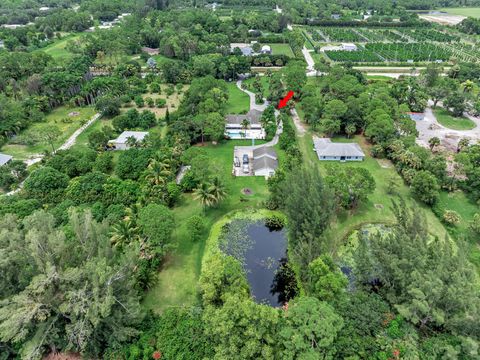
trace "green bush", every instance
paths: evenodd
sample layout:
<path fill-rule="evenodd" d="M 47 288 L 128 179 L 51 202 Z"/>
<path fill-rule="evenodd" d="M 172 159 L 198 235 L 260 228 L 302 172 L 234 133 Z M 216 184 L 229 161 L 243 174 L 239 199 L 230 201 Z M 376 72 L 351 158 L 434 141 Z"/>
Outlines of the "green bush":
<path fill-rule="evenodd" d="M 285 220 L 283 217 L 276 215 L 270 215 L 272 216 L 268 216 L 265 220 L 265 226 L 266 226 L 272 231 L 277 230 L 281 230 L 285 225 Z"/>
<path fill-rule="evenodd" d="M 191 241 L 196 242 L 201 239 L 202 236 L 205 230 L 205 218 L 202 216 L 198 215 L 194 215 L 187 220 L 187 228 L 190 235 Z"/>

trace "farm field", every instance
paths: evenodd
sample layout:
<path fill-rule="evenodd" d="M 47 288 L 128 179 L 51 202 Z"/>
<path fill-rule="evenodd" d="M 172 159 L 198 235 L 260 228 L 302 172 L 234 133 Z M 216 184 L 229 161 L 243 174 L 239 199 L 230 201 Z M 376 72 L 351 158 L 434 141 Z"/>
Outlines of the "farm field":
<path fill-rule="evenodd" d="M 443 8 L 439 10 L 445 12 L 454 15 L 459 15 L 469 17 L 480 18 L 480 7 L 472 8 L 463 7 L 459 8 Z"/>
<path fill-rule="evenodd" d="M 245 113 L 249 110 L 250 102 L 248 95 L 238 89 L 235 82 L 230 82 L 227 84 L 229 96 L 226 106 L 226 113 L 232 114 L 236 114 Z"/>
<path fill-rule="evenodd" d="M 442 125 L 450 129 L 457 130 L 470 130 L 476 127 L 475 123 L 471 120 L 465 117 L 454 117 L 445 109 L 438 108 L 433 110 L 435 116 L 438 122 Z"/>
<path fill-rule="evenodd" d="M 63 106 L 54 110 L 49 114 L 46 117 L 44 122 L 34 124 L 27 130 L 22 132 L 18 137 L 24 136 L 29 137 L 29 134 L 40 128 L 46 124 L 51 125 L 55 125 L 59 130 L 61 134 L 54 142 L 55 149 L 57 148 L 67 140 L 75 131 L 77 129 L 91 118 L 96 112 L 93 107 L 71 107 Z M 1 148 L 0 151 L 6 154 L 12 155 L 16 160 L 24 160 L 32 156 L 32 155 L 41 154 L 45 151 L 51 151 L 51 146 L 46 143 L 40 143 L 32 145 L 19 144 L 18 141 L 12 140 Z"/>

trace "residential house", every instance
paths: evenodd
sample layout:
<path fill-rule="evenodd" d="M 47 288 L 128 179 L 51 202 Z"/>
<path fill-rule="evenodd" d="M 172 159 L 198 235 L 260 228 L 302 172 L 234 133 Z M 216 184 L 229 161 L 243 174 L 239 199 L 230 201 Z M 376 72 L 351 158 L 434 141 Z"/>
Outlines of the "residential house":
<path fill-rule="evenodd" d="M 331 19 L 335 20 L 339 20 L 340 19 L 342 15 L 337 13 L 331 15 Z"/>
<path fill-rule="evenodd" d="M 262 176 L 269 177 L 274 175 L 276 170 L 278 167 L 278 159 L 277 155 L 275 151 L 272 147 L 266 146 L 262 146 L 253 150 L 253 172 L 255 176 Z"/>
<path fill-rule="evenodd" d="M 270 46 L 268 45 L 263 45 L 260 52 L 262 54 L 270 55 L 272 54 L 272 50 Z"/>
<path fill-rule="evenodd" d="M 132 138 L 138 143 L 142 142 L 144 139 L 148 134 L 148 132 L 134 131 L 123 131 L 117 139 L 111 140 L 107 143 L 116 150 L 126 150 L 130 148 L 130 143 L 129 139 Z"/>
<path fill-rule="evenodd" d="M 363 161 L 365 157 L 365 154 L 357 143 L 334 143 L 328 138 L 314 138 L 314 150 L 317 154 L 319 160 L 324 161 Z"/>
<path fill-rule="evenodd" d="M 12 156 L 6 154 L 0 153 L 0 166 L 1 166 L 5 165 L 10 162 L 13 158 Z"/>
<path fill-rule="evenodd" d="M 262 112 L 258 110 L 252 109 L 247 114 L 241 115 L 236 115 L 232 114 L 226 116 L 225 132 L 225 136 L 231 139 L 264 139 L 266 135 L 265 131 L 262 126 L 260 120 L 261 120 Z M 244 127 L 244 123 L 245 119 L 248 123 L 248 126 Z"/>

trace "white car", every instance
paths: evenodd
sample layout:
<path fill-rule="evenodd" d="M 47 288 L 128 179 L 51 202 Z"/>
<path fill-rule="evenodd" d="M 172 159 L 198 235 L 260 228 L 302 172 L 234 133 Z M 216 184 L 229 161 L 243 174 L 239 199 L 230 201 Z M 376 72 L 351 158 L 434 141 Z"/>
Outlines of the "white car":
<path fill-rule="evenodd" d="M 246 174 L 248 174 L 250 171 L 249 165 L 247 164 L 243 164 L 243 172 Z"/>

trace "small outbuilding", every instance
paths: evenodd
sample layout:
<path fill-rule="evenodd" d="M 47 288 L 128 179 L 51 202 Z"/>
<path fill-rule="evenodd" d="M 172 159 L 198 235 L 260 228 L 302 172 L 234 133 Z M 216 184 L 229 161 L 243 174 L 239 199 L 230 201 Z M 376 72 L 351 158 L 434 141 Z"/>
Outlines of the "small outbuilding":
<path fill-rule="evenodd" d="M 343 51 L 357 51 L 358 49 L 356 45 L 352 43 L 342 43 L 341 47 Z"/>
<path fill-rule="evenodd" d="M 314 150 L 317 154 L 319 160 L 324 161 L 339 161 L 343 162 L 350 161 L 363 161 L 365 157 L 365 154 L 357 143 L 334 143 L 328 138 L 314 138 Z"/>
<path fill-rule="evenodd" d="M 13 157 L 9 155 L 1 153 L 0 154 L 0 166 L 1 166 L 8 164 L 11 160 L 12 162 Z"/>
<path fill-rule="evenodd" d="M 139 143 L 143 141 L 148 134 L 148 132 L 134 131 L 123 131 L 117 139 L 111 140 L 107 143 L 116 150 L 126 150 L 130 148 L 132 143 L 135 139 L 135 143 Z"/>
<path fill-rule="evenodd" d="M 272 53 L 272 51 L 271 46 L 267 45 L 263 45 L 260 52 L 261 52 L 261 54 L 271 55 Z"/>

